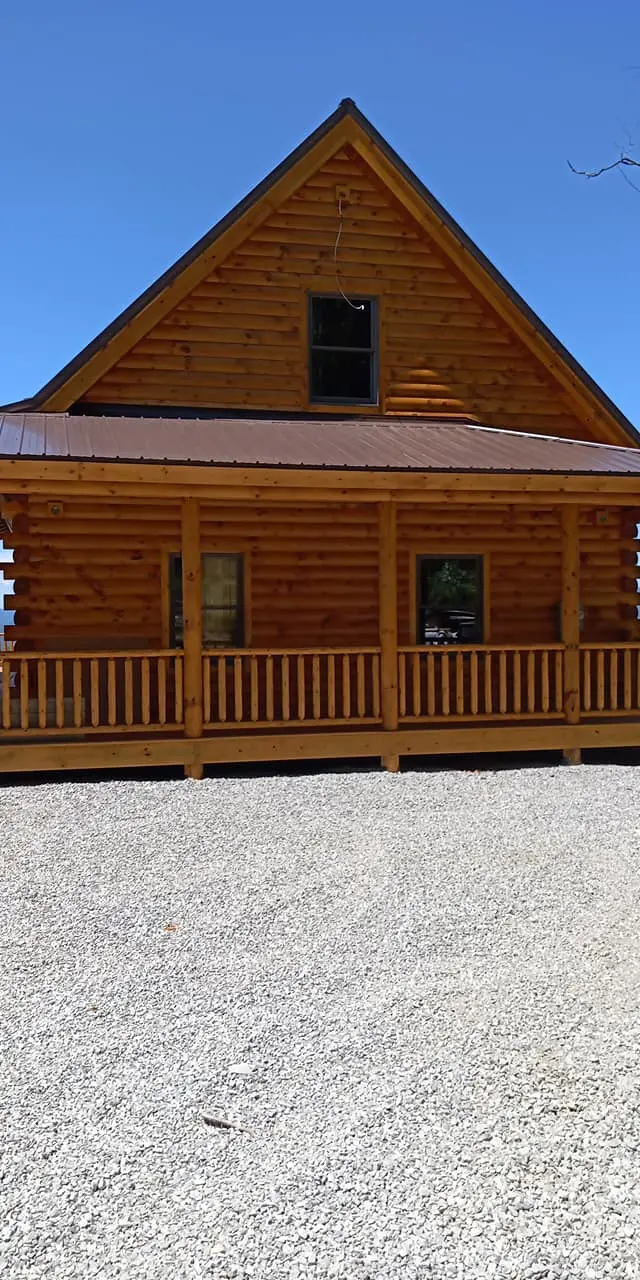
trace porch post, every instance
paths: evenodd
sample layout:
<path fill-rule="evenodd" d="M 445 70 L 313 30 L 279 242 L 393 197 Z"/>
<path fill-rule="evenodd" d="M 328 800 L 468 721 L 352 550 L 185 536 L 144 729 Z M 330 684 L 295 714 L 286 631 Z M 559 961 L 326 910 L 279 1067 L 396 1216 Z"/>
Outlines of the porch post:
<path fill-rule="evenodd" d="M 186 498 L 182 500 L 181 517 L 181 543 L 183 611 L 184 687 L 184 718 L 185 736 L 190 739 L 200 738 L 202 734 L 203 715 L 202 698 L 202 621 L 200 523 L 200 504 L 196 498 Z M 198 763 L 187 763 L 185 767 L 185 777 L 202 778 L 204 768 Z"/>
<path fill-rule="evenodd" d="M 391 500 L 379 504 L 379 541 L 378 564 L 379 586 L 379 643 L 381 651 L 381 703 L 383 726 L 385 730 L 396 731 L 398 726 L 398 667 L 397 584 L 397 552 L 396 507 Z M 399 769 L 399 758 L 396 753 L 382 756 L 382 764 L 387 770 L 395 772 Z"/>
<path fill-rule="evenodd" d="M 580 572 L 579 527 L 580 510 L 577 505 L 566 503 L 561 507 L 562 547 L 561 639 L 564 646 L 564 678 L 563 701 L 565 718 L 568 724 L 577 724 L 580 719 Z M 565 761 L 572 764 L 580 763 L 581 753 L 580 748 L 570 748 L 563 752 Z"/>

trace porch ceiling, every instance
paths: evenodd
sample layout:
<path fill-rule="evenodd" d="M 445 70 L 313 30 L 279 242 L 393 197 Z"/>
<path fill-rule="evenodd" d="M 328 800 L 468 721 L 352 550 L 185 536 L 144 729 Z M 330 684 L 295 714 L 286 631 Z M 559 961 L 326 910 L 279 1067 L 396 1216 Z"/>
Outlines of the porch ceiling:
<path fill-rule="evenodd" d="M 215 417 L 192 419 L 24 413 L 0 414 L 0 458 L 105 462 L 187 463 L 223 467 L 247 467 L 341 471 L 367 471 L 605 475 L 640 475 L 640 450 L 495 429 L 455 420 L 314 417 L 284 418 Z"/>

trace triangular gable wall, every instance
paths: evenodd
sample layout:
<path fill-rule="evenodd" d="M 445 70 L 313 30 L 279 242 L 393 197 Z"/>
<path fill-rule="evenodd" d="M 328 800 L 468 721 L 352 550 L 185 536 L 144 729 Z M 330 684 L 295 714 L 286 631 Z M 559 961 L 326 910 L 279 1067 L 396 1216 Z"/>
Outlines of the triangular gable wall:
<path fill-rule="evenodd" d="M 338 253 L 339 282 L 349 291 L 380 298 L 380 410 L 383 414 L 458 416 L 512 429 L 622 443 L 637 442 L 632 428 L 466 238 L 352 104 L 346 103 L 235 211 L 35 398 L 33 407 L 62 410 L 74 406 L 152 406 L 191 410 L 309 411 L 307 380 L 307 292 L 338 290 L 334 254 L 338 224 L 338 199 L 342 199 L 344 222 Z"/>

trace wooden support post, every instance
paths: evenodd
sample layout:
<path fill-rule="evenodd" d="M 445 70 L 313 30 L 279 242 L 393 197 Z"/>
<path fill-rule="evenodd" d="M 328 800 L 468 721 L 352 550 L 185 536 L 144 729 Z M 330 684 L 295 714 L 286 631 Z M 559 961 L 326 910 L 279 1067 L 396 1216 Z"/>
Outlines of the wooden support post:
<path fill-rule="evenodd" d="M 379 641 L 381 652 L 381 705 L 383 726 L 385 730 L 396 731 L 398 726 L 398 641 L 397 610 L 397 552 L 396 507 L 392 501 L 379 504 L 379 551 L 378 562 L 379 584 Z M 399 770 L 399 758 L 396 753 L 382 756 L 383 767 L 393 772 Z"/>
<path fill-rule="evenodd" d="M 574 724 L 580 722 L 580 587 L 579 506 L 563 505 L 561 514 L 562 528 L 562 583 L 561 606 L 561 637 L 564 648 L 564 677 L 563 700 L 564 712 L 567 722 Z M 580 762 L 580 749 L 573 748 L 562 753 L 565 761 L 572 764 Z"/>
<path fill-rule="evenodd" d="M 200 738 L 202 734 L 203 716 L 202 693 L 202 603 L 200 525 L 200 504 L 196 498 L 185 498 L 182 502 L 181 540 L 183 608 L 184 687 L 184 715 L 185 735 L 189 738 Z M 185 777 L 200 778 L 204 775 L 202 765 L 197 763 L 185 764 Z"/>

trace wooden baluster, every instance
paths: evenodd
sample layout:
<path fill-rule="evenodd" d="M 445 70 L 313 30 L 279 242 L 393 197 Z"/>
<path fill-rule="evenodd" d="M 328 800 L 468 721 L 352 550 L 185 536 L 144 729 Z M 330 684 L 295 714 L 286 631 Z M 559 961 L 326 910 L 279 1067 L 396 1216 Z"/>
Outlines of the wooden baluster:
<path fill-rule="evenodd" d="M 414 717 L 419 717 L 422 712 L 421 681 L 421 656 L 418 652 L 411 655 L 412 669 L 412 687 L 413 713 Z"/>
<path fill-rule="evenodd" d="M 79 728 L 83 726 L 83 719 L 82 678 L 82 666 L 80 658 L 74 657 L 72 661 L 73 701 L 73 723 L 75 728 Z"/>
<path fill-rule="evenodd" d="M 93 657 L 90 662 L 90 720 L 92 727 L 98 727 L 100 723 L 100 702 L 99 679 L 99 661 Z"/>
<path fill-rule="evenodd" d="M 492 675 L 492 654 L 489 652 L 484 652 L 484 713 L 490 716 L 493 712 L 493 698 Z"/>
<path fill-rule="evenodd" d="M 3 729 L 7 730 L 12 727 L 11 720 L 11 693 L 12 663 L 6 654 L 2 659 L 2 719 Z"/>
<path fill-rule="evenodd" d="M 314 720 L 320 720 L 320 659 L 319 654 L 314 653 L 311 662 L 311 682 L 312 694 L 313 716 Z"/>
<path fill-rule="evenodd" d="M 284 653 L 281 657 L 282 712 L 282 717 L 283 721 L 288 722 L 290 718 L 290 681 L 289 656 Z"/>
<path fill-rule="evenodd" d="M 610 677 L 609 681 L 610 699 L 610 710 L 618 710 L 618 651 L 613 649 L 610 653 Z"/>
<path fill-rule="evenodd" d="M 235 656 L 233 660 L 234 668 L 234 717 L 236 722 L 241 722 L 243 719 L 243 665 L 241 656 Z"/>
<path fill-rule="evenodd" d="M 582 708 L 586 713 L 591 709 L 591 654 L 590 650 L 584 650 L 581 654 L 581 704 Z"/>
<path fill-rule="evenodd" d="M 335 658 L 334 654 L 329 654 L 327 660 L 327 715 L 329 720 L 334 720 L 336 715 L 336 695 L 335 672 Z M 379 689 L 378 691 L 378 706 L 379 704 Z"/>
<path fill-rule="evenodd" d="M 146 726 L 150 724 L 151 717 L 150 704 L 150 667 L 148 658 L 144 657 L 141 660 L 141 702 L 142 724 Z"/>
<path fill-rule="evenodd" d="M 350 657 L 348 654 L 344 654 L 342 664 L 343 687 L 342 688 L 343 714 L 344 719 L 351 719 L 351 688 Z"/>
<path fill-rule="evenodd" d="M 225 723 L 227 719 L 227 660 L 224 656 L 218 658 L 217 663 L 218 710 L 218 722 Z"/>
<path fill-rule="evenodd" d="M 548 713 L 550 708 L 550 689 L 549 654 L 547 650 L 543 650 L 541 657 L 541 708 L 544 713 Z"/>
<path fill-rule="evenodd" d="M 407 715 L 407 706 L 406 697 L 407 693 L 406 674 L 406 656 L 403 652 L 398 655 L 399 668 L 398 670 L 399 692 L 399 714 L 402 719 Z"/>
<path fill-rule="evenodd" d="M 430 649 L 426 655 L 426 675 L 427 713 L 428 717 L 434 717 L 436 713 L 436 654 Z"/>
<path fill-rule="evenodd" d="M 527 657 L 527 711 L 531 714 L 536 711 L 536 672 L 535 667 L 536 659 L 536 655 L 535 651 L 531 651 Z"/>
<path fill-rule="evenodd" d="M 212 717 L 212 698 L 211 675 L 212 660 L 206 653 L 203 657 L 202 681 L 203 693 L 203 723 L 210 724 Z"/>
<path fill-rule="evenodd" d="M 38 724 L 39 728 L 47 728 L 47 680 L 46 663 L 45 659 L 39 658 L 37 664 L 37 690 L 38 712 Z"/>
<path fill-rule="evenodd" d="M 507 690 L 507 654 L 503 650 L 499 655 L 499 711 L 501 715 L 505 715 L 508 709 Z"/>
<path fill-rule="evenodd" d="M 557 712 L 562 712 L 564 705 L 564 654 L 561 650 L 557 650 L 555 657 L 555 708 Z"/>
<path fill-rule="evenodd" d="M 445 717 L 450 715 L 450 683 L 449 656 L 446 650 L 441 654 L 441 682 L 442 704 L 442 713 Z"/>
<path fill-rule="evenodd" d="M 381 702 L 380 693 L 381 685 L 380 681 L 381 669 L 381 664 L 380 655 L 376 653 L 371 656 L 372 705 L 373 715 L 375 719 L 379 719 L 381 714 Z"/>
<path fill-rule="evenodd" d="M 356 662 L 357 674 L 357 707 L 358 715 L 361 719 L 366 713 L 365 673 L 364 660 L 364 655 L 358 653 Z"/>
<path fill-rule="evenodd" d="M 64 681 L 63 662 L 60 658 L 55 660 L 55 713 L 56 727 L 60 728 L 64 727 L 65 718 L 64 697 Z"/>
<path fill-rule="evenodd" d="M 19 687 L 20 705 L 20 723 L 23 730 L 29 729 L 29 663 L 27 659 L 22 659 L 20 666 L 20 683 Z"/>
<path fill-rule="evenodd" d="M 274 719 L 274 663 L 272 655 L 266 656 L 265 671 L 266 707 L 266 719 L 271 723 Z"/>
<path fill-rule="evenodd" d="M 597 700 L 596 705 L 598 711 L 602 711 L 605 707 L 605 653 L 600 649 L 597 653 L 596 663 L 597 665 L 596 673 L 597 691 Z"/>
<path fill-rule="evenodd" d="M 130 726 L 134 723 L 133 679 L 133 660 L 129 657 L 125 657 L 124 662 L 124 684 L 125 706 L 125 725 Z"/>
<path fill-rule="evenodd" d="M 250 669 L 250 716 L 253 723 L 257 722 L 259 718 L 259 692 L 258 669 L 258 660 L 255 655 L 251 655 L 249 659 Z"/>
<path fill-rule="evenodd" d="M 457 653 L 455 659 L 455 671 L 456 675 L 455 679 L 456 687 L 456 713 L 459 715 L 464 715 L 465 709 L 464 670 L 464 661 L 463 654 Z"/>
<path fill-rule="evenodd" d="M 515 651 L 512 656 L 513 705 L 513 712 L 520 715 L 522 707 L 522 682 L 521 655 L 519 651 Z"/>
<path fill-rule="evenodd" d="M 108 724 L 111 728 L 116 725 L 117 717 L 116 676 L 116 665 L 113 657 L 107 658 L 107 714 Z"/>
<path fill-rule="evenodd" d="M 625 711 L 632 709 L 632 680 L 631 651 L 627 649 L 624 651 L 623 664 L 623 703 Z"/>
<path fill-rule="evenodd" d="M 478 672 L 478 655 L 476 651 L 473 651 L 470 656 L 470 703 L 471 715 L 478 715 L 479 701 Z"/>
<path fill-rule="evenodd" d="M 299 654 L 297 658 L 297 694 L 298 720 L 304 721 L 306 717 L 306 687 L 305 656 Z"/>
<path fill-rule="evenodd" d="M 175 722 L 178 726 L 183 723 L 184 715 L 184 696 L 183 673 L 183 660 L 181 656 L 176 656 L 174 668 L 175 692 Z"/>
<path fill-rule="evenodd" d="M 165 726 L 167 717 L 167 660 L 164 656 L 158 659 L 158 720 L 160 725 Z"/>

